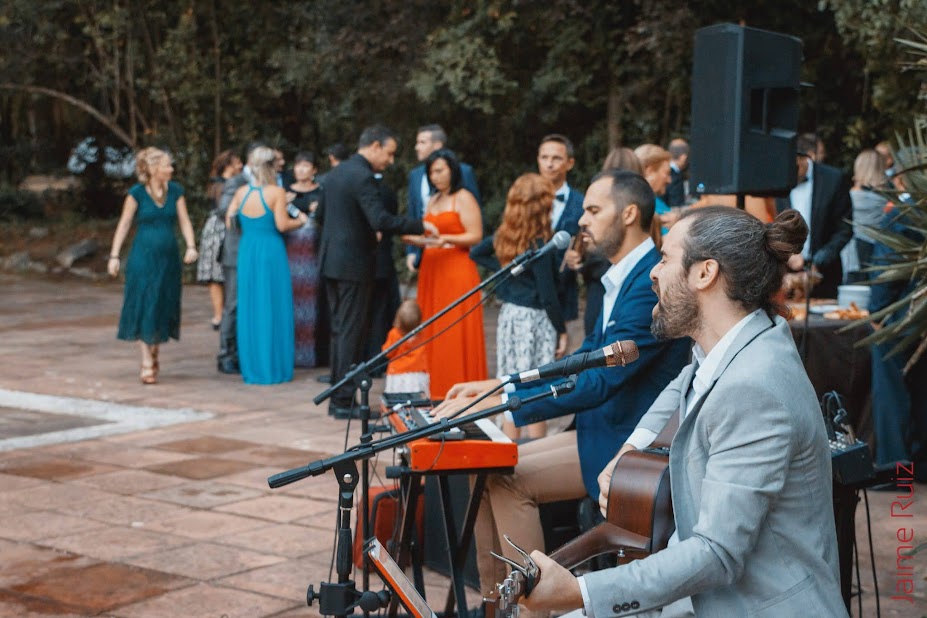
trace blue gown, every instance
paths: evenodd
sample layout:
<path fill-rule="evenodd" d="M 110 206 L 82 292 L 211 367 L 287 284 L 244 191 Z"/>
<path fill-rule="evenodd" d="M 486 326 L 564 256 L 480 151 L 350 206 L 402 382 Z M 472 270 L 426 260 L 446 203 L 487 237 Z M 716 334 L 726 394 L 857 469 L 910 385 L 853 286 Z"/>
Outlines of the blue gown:
<path fill-rule="evenodd" d="M 273 213 L 265 201 L 262 189 L 251 186 L 241 201 L 242 207 L 252 191 L 257 191 L 265 212 L 259 217 L 249 217 L 239 210 L 237 217 L 241 231 L 237 270 L 238 281 L 237 332 L 240 370 L 246 384 L 274 384 L 292 380 L 294 364 L 294 309 L 290 273 L 283 236 L 276 227 Z"/>

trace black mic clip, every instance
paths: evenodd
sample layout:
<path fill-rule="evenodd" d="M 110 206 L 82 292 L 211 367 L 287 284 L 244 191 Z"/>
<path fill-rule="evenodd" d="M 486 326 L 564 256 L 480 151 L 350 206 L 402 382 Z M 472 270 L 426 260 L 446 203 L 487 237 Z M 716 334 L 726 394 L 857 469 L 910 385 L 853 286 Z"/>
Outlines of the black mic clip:
<path fill-rule="evenodd" d="M 576 374 L 573 374 L 565 381 L 555 385 L 551 385 L 550 387 L 554 398 L 573 392 L 576 386 Z"/>

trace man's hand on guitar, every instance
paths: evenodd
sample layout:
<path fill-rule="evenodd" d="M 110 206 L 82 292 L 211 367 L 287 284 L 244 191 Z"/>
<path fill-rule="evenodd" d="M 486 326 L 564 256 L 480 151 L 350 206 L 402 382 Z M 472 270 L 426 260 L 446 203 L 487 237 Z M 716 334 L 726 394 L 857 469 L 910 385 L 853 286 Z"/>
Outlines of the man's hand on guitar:
<path fill-rule="evenodd" d="M 600 510 L 603 516 L 607 516 L 608 497 L 613 471 L 618 460 L 627 452 L 636 448 L 632 445 L 626 442 L 621 448 L 616 455 L 605 467 L 599 475 L 597 479 L 600 491 L 599 499 L 598 499 Z"/>
<path fill-rule="evenodd" d="M 528 597 L 523 597 L 520 602 L 523 606 L 532 611 L 569 611 L 583 607 L 582 594 L 577 580 L 570 571 L 564 568 L 539 551 L 531 551 L 531 557 L 540 569 L 541 575 L 538 583 Z"/>

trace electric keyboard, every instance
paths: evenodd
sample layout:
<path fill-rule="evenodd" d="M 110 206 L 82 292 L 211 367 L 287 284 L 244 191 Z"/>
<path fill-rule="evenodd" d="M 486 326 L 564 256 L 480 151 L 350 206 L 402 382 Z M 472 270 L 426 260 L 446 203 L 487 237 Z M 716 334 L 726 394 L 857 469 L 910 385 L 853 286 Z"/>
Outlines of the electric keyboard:
<path fill-rule="evenodd" d="M 432 436 L 414 441 L 403 447 L 401 451 L 407 460 L 409 468 L 415 472 L 460 471 L 486 469 L 513 468 L 517 462 L 517 445 L 510 439 L 489 419 L 480 419 Z M 382 415 L 387 417 L 395 433 L 400 433 L 428 426 L 435 422 L 431 414 L 432 402 L 426 399 L 422 393 L 389 393 L 382 396 Z"/>

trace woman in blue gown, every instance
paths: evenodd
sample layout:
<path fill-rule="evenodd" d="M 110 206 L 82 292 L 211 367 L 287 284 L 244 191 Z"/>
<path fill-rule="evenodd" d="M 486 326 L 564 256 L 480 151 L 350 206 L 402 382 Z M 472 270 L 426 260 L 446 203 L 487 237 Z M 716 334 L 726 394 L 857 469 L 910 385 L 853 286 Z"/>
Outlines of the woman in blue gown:
<path fill-rule="evenodd" d="M 140 378 L 142 384 L 156 384 L 159 370 L 159 345 L 171 338 L 179 339 L 181 304 L 181 267 L 174 227 L 178 225 L 187 245 L 183 260 L 188 264 L 195 262 L 198 256 L 194 236 L 181 185 L 171 182 L 173 167 L 169 153 L 156 148 L 146 148 L 136 154 L 136 167 L 139 183 L 131 187 L 126 198 L 112 244 L 107 269 L 111 276 L 117 276 L 121 268 L 120 252 L 134 220 L 136 224 L 136 233 L 125 267 L 124 301 L 121 313 L 117 337 L 122 340 L 139 341 L 142 356 Z"/>
<path fill-rule="evenodd" d="M 249 154 L 248 164 L 252 177 L 251 183 L 240 188 L 233 198 L 227 214 L 226 225 L 238 225 L 241 232 L 237 268 L 238 283 L 237 330 L 240 370 L 245 382 L 251 384 L 273 384 L 292 380 L 294 363 L 294 309 L 291 280 L 283 234 L 305 224 L 309 217 L 302 212 L 295 220 L 287 214 L 285 190 L 276 185 L 273 149 L 259 146 Z"/>

